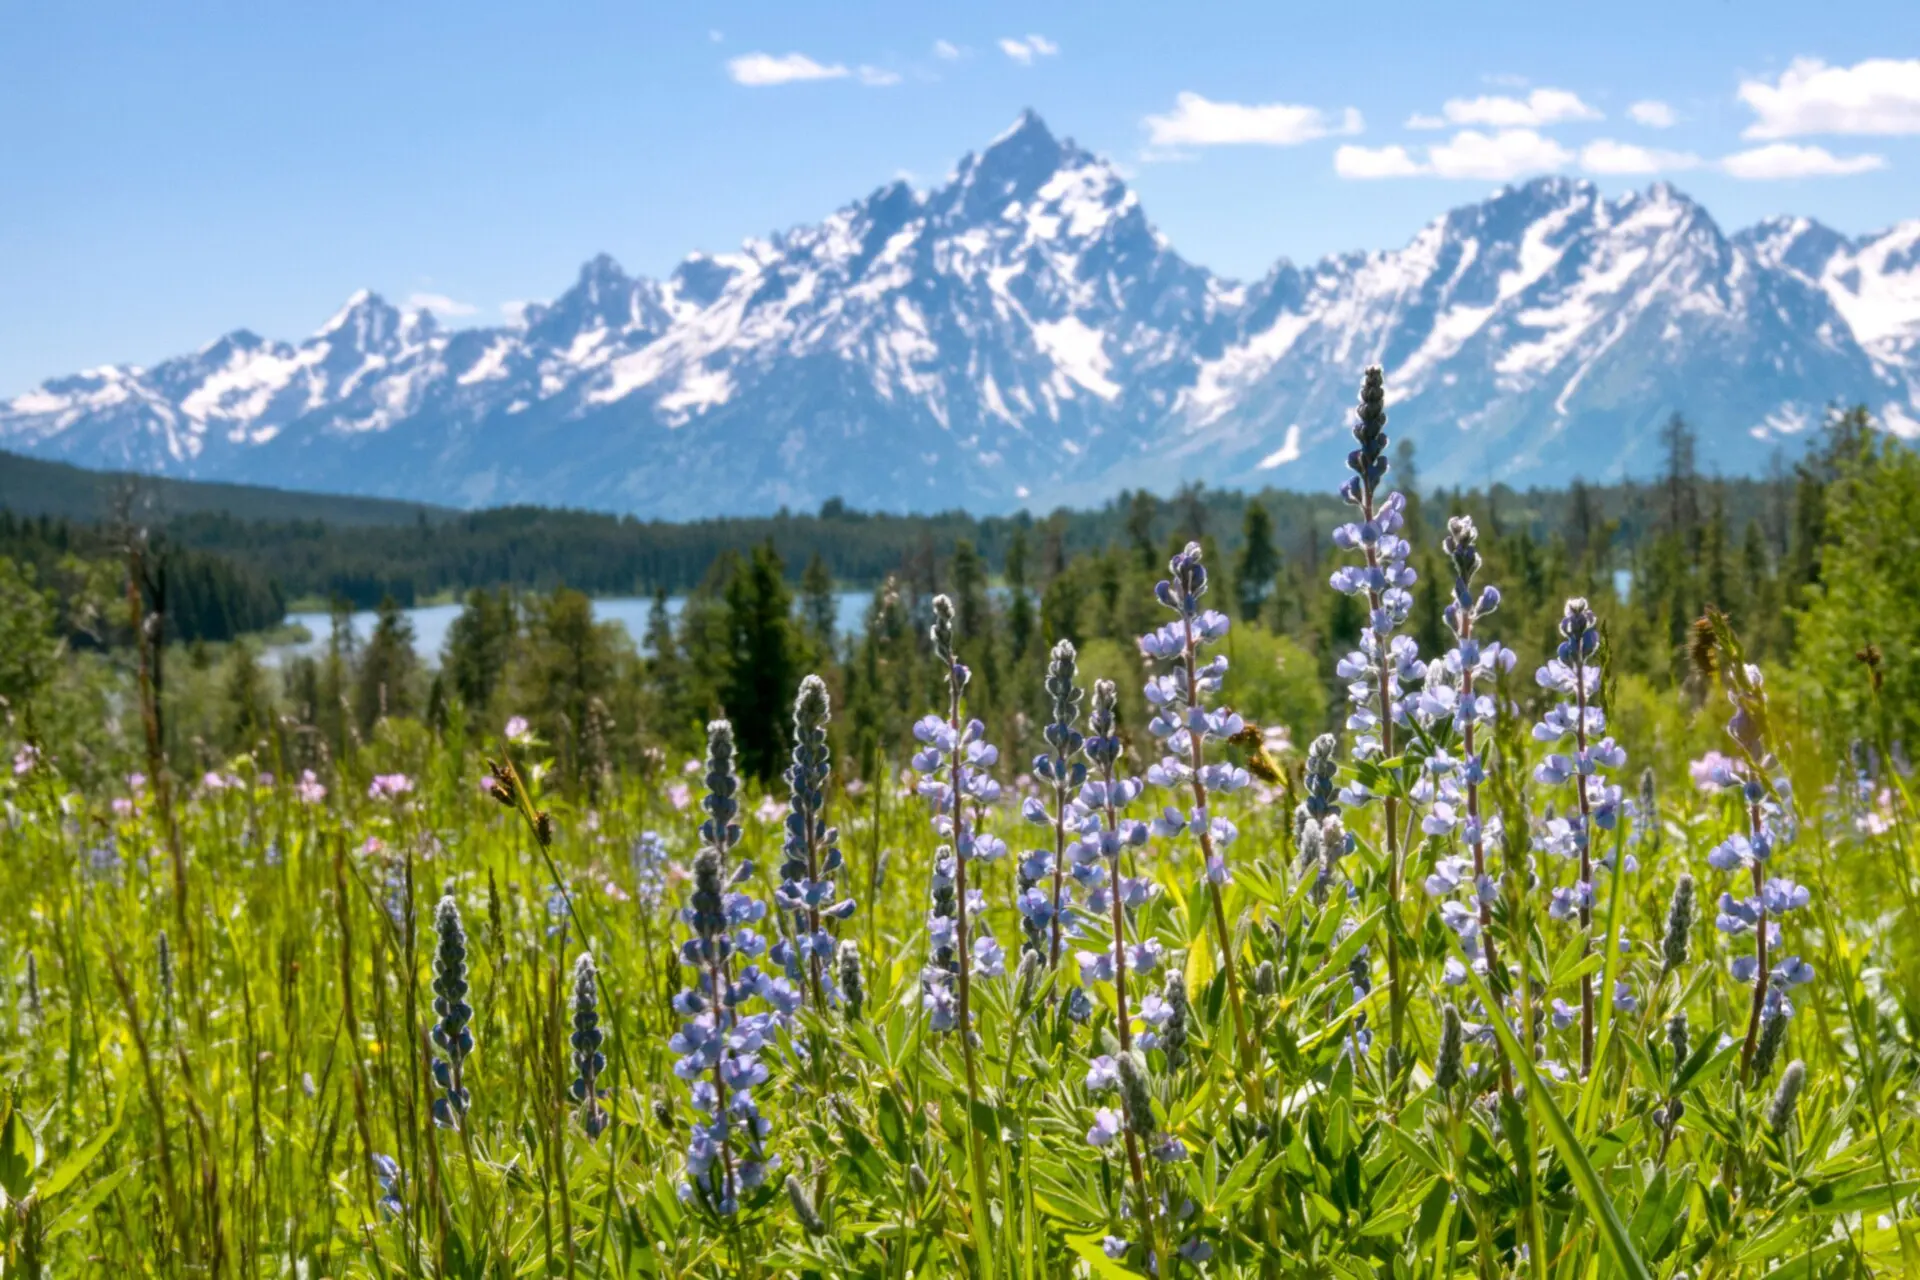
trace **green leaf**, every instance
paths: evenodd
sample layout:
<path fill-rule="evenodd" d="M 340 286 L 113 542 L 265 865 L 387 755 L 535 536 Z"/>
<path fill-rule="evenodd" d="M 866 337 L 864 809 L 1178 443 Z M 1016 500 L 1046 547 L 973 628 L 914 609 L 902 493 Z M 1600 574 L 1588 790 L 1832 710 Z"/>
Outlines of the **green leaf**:
<path fill-rule="evenodd" d="M 1264 1143 L 1253 1147 L 1234 1164 L 1208 1208 L 1210 1212 L 1222 1212 L 1232 1206 L 1237 1196 L 1252 1180 L 1258 1171 L 1265 1156 Z"/>
<path fill-rule="evenodd" d="M 900 1104 L 891 1088 L 883 1088 L 878 1091 L 877 1105 L 878 1125 L 883 1141 L 891 1157 L 898 1163 L 905 1164 L 910 1158 L 911 1153 L 908 1141 L 906 1120 Z"/>
<path fill-rule="evenodd" d="M 117 1130 L 118 1118 L 108 1123 L 87 1143 L 70 1154 L 53 1172 L 37 1192 L 44 1201 L 56 1196 L 82 1174 L 92 1164 Z"/>
<path fill-rule="evenodd" d="M 1530 1104 L 1541 1117 L 1589 1213 L 1600 1223 L 1604 1238 L 1619 1270 L 1631 1280 L 1653 1280 L 1652 1274 L 1637 1251 L 1618 1212 L 1575 1133 L 1555 1103 L 1500 1006 L 1461 948 L 1459 939 L 1449 932 L 1449 942 L 1459 954 L 1467 977 L 1477 994 L 1508 1060 L 1525 1085 Z"/>
<path fill-rule="evenodd" d="M 0 1130 L 0 1189 L 4 1189 L 10 1200 L 16 1202 L 25 1198 L 32 1189 L 32 1177 L 38 1163 L 37 1141 L 17 1106 L 11 1106 Z"/>
<path fill-rule="evenodd" d="M 1093 1275 L 1119 1278 L 1117 1280 L 1136 1280 L 1141 1273 L 1110 1258 L 1106 1255 L 1100 1239 L 1092 1236 L 1069 1235 L 1067 1239 L 1070 1246 L 1089 1266 Z"/>

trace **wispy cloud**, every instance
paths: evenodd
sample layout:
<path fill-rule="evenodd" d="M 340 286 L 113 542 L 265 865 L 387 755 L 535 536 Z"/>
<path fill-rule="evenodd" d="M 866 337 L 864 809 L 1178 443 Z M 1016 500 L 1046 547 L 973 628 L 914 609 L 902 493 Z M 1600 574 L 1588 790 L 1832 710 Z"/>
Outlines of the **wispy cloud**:
<path fill-rule="evenodd" d="M 1920 133 L 1920 59 L 1869 58 L 1850 67 L 1830 66 L 1818 59 L 1798 58 L 1773 82 L 1755 78 L 1741 83 L 1737 97 L 1758 117 L 1743 133 L 1746 138 L 1761 140 L 1824 134 L 1861 135 L 1896 135 Z"/>
<path fill-rule="evenodd" d="M 1229 145 L 1293 146 L 1330 136 L 1359 134 L 1364 127 L 1360 112 L 1350 107 L 1337 114 L 1316 107 L 1284 103 L 1250 104 L 1212 101 L 1195 92 L 1177 93 L 1173 110 L 1163 115 L 1150 115 L 1145 118 L 1150 147 Z"/>
<path fill-rule="evenodd" d="M 798 52 L 779 55 L 755 52 L 730 59 L 726 64 L 729 75 L 738 84 L 755 87 L 775 86 L 791 83 L 846 78 L 849 74 L 848 68 L 841 64 L 823 64 Z"/>
<path fill-rule="evenodd" d="M 1693 153 L 1649 148 L 1612 139 L 1600 139 L 1581 148 L 1579 159 L 1581 168 L 1590 173 L 1601 175 L 1646 175 L 1695 169 L 1702 164 L 1701 158 Z"/>
<path fill-rule="evenodd" d="M 932 52 L 934 57 L 943 61 L 956 61 L 964 57 L 967 51 L 959 46 L 945 39 L 938 39 L 933 43 Z"/>
<path fill-rule="evenodd" d="M 1669 104 L 1656 100 L 1641 100 L 1631 104 L 1627 110 L 1631 119 L 1644 126 L 1657 129 L 1672 128 L 1678 121 L 1677 114 Z"/>
<path fill-rule="evenodd" d="M 1029 34 L 1023 38 L 1015 37 L 1003 37 L 998 42 L 998 46 L 1007 57 L 1022 65 L 1031 65 L 1036 59 L 1055 56 L 1059 53 L 1059 45 L 1041 35 Z"/>
<path fill-rule="evenodd" d="M 858 78 L 862 84 L 874 87 L 888 87 L 901 83 L 902 76 L 897 72 L 870 65 L 863 65 L 858 68 Z"/>
<path fill-rule="evenodd" d="M 1407 121 L 1408 128 L 1439 129 L 1449 125 L 1488 127 L 1499 129 L 1539 128 L 1559 123 L 1600 120 L 1604 116 L 1569 90 L 1543 87 L 1532 91 L 1524 98 L 1505 95 L 1482 95 L 1477 97 L 1451 99 L 1444 103 L 1440 115 L 1417 113 Z"/>
<path fill-rule="evenodd" d="M 414 292 L 405 300 L 409 309 L 429 312 L 440 318 L 449 319 L 470 316 L 477 313 L 478 308 L 471 304 L 460 302 L 443 294 L 427 292 Z"/>
<path fill-rule="evenodd" d="M 1884 157 L 1872 153 L 1838 157 L 1820 146 L 1786 143 L 1774 143 L 1726 156 L 1719 163 L 1719 167 L 1733 177 L 1750 180 L 1775 180 L 1851 175 L 1882 169 L 1887 165 Z"/>

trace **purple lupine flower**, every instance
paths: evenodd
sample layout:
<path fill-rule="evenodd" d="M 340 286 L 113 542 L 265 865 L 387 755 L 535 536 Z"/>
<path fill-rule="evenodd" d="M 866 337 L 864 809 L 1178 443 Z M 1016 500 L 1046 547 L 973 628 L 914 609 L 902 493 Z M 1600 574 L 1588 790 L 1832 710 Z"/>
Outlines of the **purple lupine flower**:
<path fill-rule="evenodd" d="M 822 814 L 831 759 L 826 737 L 831 705 L 825 684 L 816 674 L 802 680 L 793 711 L 794 743 L 785 776 L 792 796 L 784 827 L 782 882 L 774 894 L 775 904 L 791 918 L 792 933 L 775 943 L 769 955 L 795 984 L 803 984 L 818 1004 L 838 995 L 825 975 L 834 957 L 836 942 L 823 922 L 848 918 L 855 907 L 852 898 L 835 898 L 834 874 L 844 865 L 836 828 L 826 825 Z"/>
<path fill-rule="evenodd" d="M 1624 767 L 1627 755 L 1607 736 L 1604 711 L 1590 701 L 1600 693 L 1601 667 L 1591 662 L 1599 648 L 1598 620 L 1584 597 L 1567 599 L 1558 629 L 1562 638 L 1555 656 L 1535 672 L 1538 685 L 1573 701 L 1554 704 L 1533 728 L 1534 740 L 1551 744 L 1572 738 L 1572 753 L 1550 752 L 1536 770 L 1536 779 L 1548 787 L 1573 782 L 1577 805 L 1567 817 L 1549 820 L 1542 844 L 1553 855 L 1579 859 L 1578 879 L 1571 890 L 1555 890 L 1550 914 L 1563 920 L 1577 915 L 1585 949 L 1591 949 L 1594 864 L 1592 831 L 1614 828 L 1622 799 L 1621 788 L 1610 784 L 1600 769 Z M 1583 1073 L 1591 1071 L 1594 1030 L 1594 997 L 1592 973 L 1581 976 L 1581 1064 Z"/>
<path fill-rule="evenodd" d="M 1033 758 L 1032 772 L 1051 786 L 1051 808 L 1038 796 L 1029 796 L 1023 804 L 1023 816 L 1029 823 L 1053 829 L 1053 848 L 1032 850 L 1018 865 L 1017 888 L 1025 938 L 1023 949 L 1045 956 L 1049 965 L 1058 965 L 1063 939 L 1075 933 L 1075 919 L 1067 889 L 1069 834 L 1084 834 L 1091 816 L 1083 806 L 1069 798 L 1069 792 L 1087 781 L 1087 766 L 1081 758 L 1085 740 L 1076 727 L 1084 692 L 1076 683 L 1077 653 L 1071 642 L 1063 639 L 1050 652 L 1045 685 L 1053 715 L 1042 733 L 1049 749 Z"/>
<path fill-rule="evenodd" d="M 729 873 L 726 866 L 741 837 L 732 727 L 726 720 L 710 722 L 700 849 L 693 862 L 693 892 L 682 914 L 692 934 L 681 946 L 678 958 L 693 972 L 693 983 L 674 998 L 673 1006 L 686 1020 L 667 1045 L 678 1057 L 674 1073 L 691 1083 L 693 1104 L 707 1119 L 692 1123 L 680 1198 L 725 1216 L 737 1212 L 740 1194 L 760 1184 L 779 1164 L 763 1152 L 772 1124 L 758 1113 L 750 1092 L 770 1075 L 758 1056 L 770 1041 L 773 1024 L 797 1008 L 800 997 L 785 977 L 771 977 L 750 965 L 735 974 L 731 962 L 760 955 L 765 941 L 748 926 L 766 916 L 766 906 L 736 887 L 751 875 L 751 865 L 743 861 Z M 754 997 L 773 1003 L 775 1012 L 743 1014 L 740 1007 Z"/>
<path fill-rule="evenodd" d="M 914 724 L 914 736 L 925 746 L 911 758 L 913 767 L 922 776 L 916 789 L 933 810 L 932 827 L 948 842 L 935 850 L 929 921 L 952 919 L 952 933 L 940 925 L 934 935 L 934 952 L 922 973 L 922 1003 L 936 1032 L 957 1028 L 970 1036 L 969 984 L 974 966 L 999 954 L 997 947 L 982 949 L 970 930 L 970 915 L 985 911 L 984 894 L 967 888 L 967 867 L 975 861 L 992 861 L 1007 853 L 1004 840 L 978 830 L 979 819 L 1002 793 L 989 771 L 998 761 L 998 749 L 985 740 L 985 727 L 979 720 L 961 721 L 962 701 L 971 673 L 957 658 L 954 643 L 955 611 L 948 596 L 935 596 L 930 636 L 936 656 L 946 667 L 949 702 L 947 719 L 929 714 Z"/>

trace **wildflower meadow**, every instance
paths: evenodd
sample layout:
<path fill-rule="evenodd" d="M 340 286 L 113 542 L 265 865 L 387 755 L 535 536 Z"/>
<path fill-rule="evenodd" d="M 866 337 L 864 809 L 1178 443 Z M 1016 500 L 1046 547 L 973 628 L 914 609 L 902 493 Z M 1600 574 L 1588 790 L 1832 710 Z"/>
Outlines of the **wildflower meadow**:
<path fill-rule="evenodd" d="M 757 649 L 747 586 L 733 600 L 730 667 L 625 756 L 605 749 L 626 675 L 584 664 L 576 681 L 520 679 L 527 654 L 507 644 L 436 681 L 431 715 L 372 647 L 350 655 L 369 694 L 334 737 L 271 705 L 214 754 L 165 733 L 193 714 L 156 689 L 168 649 L 137 636 L 118 676 L 75 685 L 86 655 L 3 631 L 10 759 L 0 880 L 0 1239 L 7 1275 L 790 1277 L 1361 1277 L 1559 1280 L 1920 1275 L 1920 901 L 1906 727 L 1912 604 L 1869 572 L 1897 519 L 1859 513 L 1912 480 L 1903 445 L 1865 443 L 1820 512 L 1827 581 L 1863 583 L 1840 615 L 1805 595 L 1741 614 L 1710 598 L 1684 616 L 1602 574 L 1505 609 L 1501 570 L 1547 580 L 1478 513 L 1396 487 L 1382 372 L 1360 386 L 1338 524 L 1317 530 L 1312 609 L 1349 620 L 1317 633 L 1217 585 L 1233 565 L 1201 536 L 1156 550 L 1152 579 L 1115 576 L 1106 617 L 1137 619 L 1124 646 L 1043 608 L 1017 648 L 990 638 L 1025 601 L 959 588 L 877 600 L 866 636 L 816 651 Z M 1649 681 L 1654 610 L 1677 639 L 1673 681 Z"/>

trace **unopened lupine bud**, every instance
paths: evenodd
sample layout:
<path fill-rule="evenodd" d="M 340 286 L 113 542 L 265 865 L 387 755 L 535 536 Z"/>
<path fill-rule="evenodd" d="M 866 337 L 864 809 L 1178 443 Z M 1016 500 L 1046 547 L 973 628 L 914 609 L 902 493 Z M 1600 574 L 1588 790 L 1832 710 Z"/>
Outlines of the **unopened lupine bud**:
<path fill-rule="evenodd" d="M 1764 1020 L 1751 1065 L 1751 1079 L 1756 1083 L 1766 1078 L 1785 1038 L 1788 1021 L 1786 1014 L 1776 1012 Z"/>
<path fill-rule="evenodd" d="M 441 1095 L 432 1101 L 433 1122 L 444 1127 L 457 1127 L 470 1102 L 470 1092 L 463 1083 L 462 1065 L 475 1043 L 469 1024 L 474 1009 L 466 1002 L 469 986 L 467 979 L 467 941 L 457 903 L 450 895 L 441 898 L 435 910 L 436 949 L 433 961 L 433 1009 L 437 1017 L 429 1035 L 444 1057 L 434 1056 L 430 1068 Z"/>
<path fill-rule="evenodd" d="M 1150 1091 L 1144 1061 L 1136 1051 L 1116 1054 L 1115 1065 L 1118 1074 L 1122 1108 L 1128 1128 L 1144 1143 L 1155 1132 L 1156 1123 L 1152 1110 Z"/>
<path fill-rule="evenodd" d="M 846 1016 L 851 1021 L 857 1021 L 861 1018 L 864 1006 L 865 994 L 862 964 L 857 942 L 851 939 L 845 939 L 838 944 L 837 959 L 840 991 Z"/>
<path fill-rule="evenodd" d="M 930 1189 L 930 1182 L 927 1173 L 917 1161 L 909 1165 L 908 1178 L 910 1190 L 916 1199 L 923 1198 Z"/>
<path fill-rule="evenodd" d="M 1030 1007 L 1038 988 L 1042 961 L 1037 950 L 1028 950 L 1023 952 L 1015 974 L 1016 1007 L 1023 1009 Z"/>
<path fill-rule="evenodd" d="M 1278 988 L 1277 970 L 1271 960 L 1263 960 L 1256 966 L 1253 977 L 1253 988 L 1256 995 L 1263 997 L 1271 997 L 1277 994 Z"/>
<path fill-rule="evenodd" d="M 1450 1003 L 1443 1007 L 1441 1033 L 1436 1059 L 1434 1084 L 1443 1094 L 1451 1092 L 1458 1084 L 1461 1076 L 1463 1052 L 1463 1031 L 1461 1019 L 1456 1007 Z"/>
<path fill-rule="evenodd" d="M 796 1175 L 789 1174 L 785 1180 L 785 1190 L 801 1227 L 807 1234 L 816 1236 L 825 1234 L 826 1228 L 802 1182 Z"/>
<path fill-rule="evenodd" d="M 1159 1044 L 1169 1068 L 1176 1070 L 1186 1063 L 1190 1012 L 1185 982 L 1184 965 L 1176 961 L 1169 966 L 1163 989 L 1163 998 L 1171 1010 L 1171 1014 L 1159 1033 Z"/>
<path fill-rule="evenodd" d="M 158 932 L 156 944 L 156 965 L 158 982 L 163 1001 L 170 1008 L 174 992 L 174 969 L 169 939 L 165 929 Z"/>
<path fill-rule="evenodd" d="M 604 1036 L 599 1027 L 596 966 L 590 952 L 582 952 L 576 961 L 571 1005 L 573 1029 L 570 1040 L 577 1075 L 572 1085 L 572 1094 L 580 1109 L 581 1126 L 590 1139 L 598 1136 L 608 1125 L 608 1116 L 599 1103 L 596 1081 L 605 1066 L 605 1055 L 600 1051 Z"/>
<path fill-rule="evenodd" d="M 1695 913 L 1695 883 L 1691 874 L 1682 874 L 1676 884 L 1670 901 L 1662 947 L 1663 971 L 1671 973 L 1685 966 L 1689 956 L 1690 935 Z"/>
<path fill-rule="evenodd" d="M 1672 1054 L 1674 1071 L 1677 1073 L 1687 1060 L 1690 1049 L 1690 1040 L 1688 1019 L 1685 1011 L 1678 1011 L 1668 1019 L 1666 1030 L 1668 1044 Z"/>
<path fill-rule="evenodd" d="M 1801 1060 L 1795 1058 L 1784 1070 L 1767 1115 L 1769 1127 L 1775 1134 L 1784 1134 L 1792 1122 L 1798 1097 L 1804 1084 L 1805 1066 Z"/>

